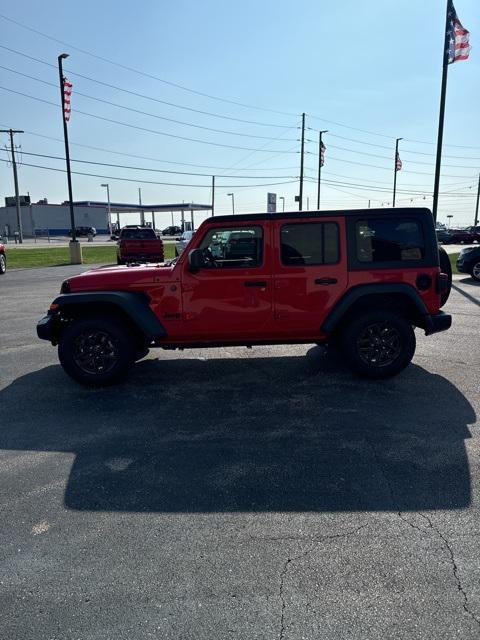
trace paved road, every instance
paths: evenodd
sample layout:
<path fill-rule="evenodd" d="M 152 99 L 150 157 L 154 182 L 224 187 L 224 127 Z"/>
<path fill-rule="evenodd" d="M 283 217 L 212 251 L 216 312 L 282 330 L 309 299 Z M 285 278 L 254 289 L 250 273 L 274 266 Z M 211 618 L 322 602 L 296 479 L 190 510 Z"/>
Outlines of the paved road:
<path fill-rule="evenodd" d="M 106 390 L 87 391 L 67 379 L 58 365 L 54 348 L 35 339 L 34 326 L 62 281 L 75 267 L 10 272 L 1 278 L 0 445 L 0 587 L 1 637 L 10 639 L 113 640 L 320 639 L 476 639 L 480 636 L 479 481 L 480 286 L 458 276 L 448 309 L 455 315 L 452 331 L 428 338 L 419 335 L 415 364 L 391 382 L 367 382 L 356 379 L 334 358 L 313 347 L 268 347 L 155 353 L 139 364 L 128 383 Z"/>

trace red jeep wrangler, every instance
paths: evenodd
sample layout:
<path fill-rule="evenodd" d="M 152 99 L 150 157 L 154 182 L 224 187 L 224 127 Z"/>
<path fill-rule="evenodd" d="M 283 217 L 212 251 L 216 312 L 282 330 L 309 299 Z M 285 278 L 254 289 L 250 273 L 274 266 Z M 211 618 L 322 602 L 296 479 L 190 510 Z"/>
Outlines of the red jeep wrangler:
<path fill-rule="evenodd" d="M 422 328 L 427 335 L 450 328 L 452 318 L 439 310 L 449 293 L 449 277 L 439 268 L 439 254 L 431 212 L 426 209 L 404 209 L 256 214 L 212 217 L 203 223 L 181 256 L 165 266 L 149 265 L 95 269 L 62 282 L 61 295 L 54 300 L 48 313 L 37 325 L 38 336 L 58 345 L 59 359 L 66 372 L 78 382 L 89 385 L 105 385 L 120 379 L 152 346 L 167 349 L 240 345 L 337 342 L 353 371 L 371 378 L 383 378 L 397 374 L 409 364 L 415 352 L 414 326 Z"/>

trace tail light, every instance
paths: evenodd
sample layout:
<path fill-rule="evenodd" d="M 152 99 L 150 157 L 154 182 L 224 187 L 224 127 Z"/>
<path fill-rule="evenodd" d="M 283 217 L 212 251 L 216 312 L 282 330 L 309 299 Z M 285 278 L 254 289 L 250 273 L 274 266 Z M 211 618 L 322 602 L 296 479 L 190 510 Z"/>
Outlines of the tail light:
<path fill-rule="evenodd" d="M 436 285 L 436 292 L 440 294 L 447 293 L 449 289 L 449 277 L 447 274 L 443 273 L 439 273 L 437 274 Z"/>

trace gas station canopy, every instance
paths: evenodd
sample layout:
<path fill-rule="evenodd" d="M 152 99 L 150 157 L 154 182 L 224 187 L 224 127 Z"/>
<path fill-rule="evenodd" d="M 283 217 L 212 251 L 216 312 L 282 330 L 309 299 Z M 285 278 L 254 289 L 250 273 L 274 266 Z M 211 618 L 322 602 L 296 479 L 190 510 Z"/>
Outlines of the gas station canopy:
<path fill-rule="evenodd" d="M 115 213 L 126 212 L 171 212 L 194 211 L 211 211 L 213 207 L 209 204 L 186 203 L 174 204 L 134 204 L 110 202 L 110 210 Z M 87 206 L 108 208 L 109 203 L 101 201 L 79 201 L 74 203 L 75 206 Z"/>

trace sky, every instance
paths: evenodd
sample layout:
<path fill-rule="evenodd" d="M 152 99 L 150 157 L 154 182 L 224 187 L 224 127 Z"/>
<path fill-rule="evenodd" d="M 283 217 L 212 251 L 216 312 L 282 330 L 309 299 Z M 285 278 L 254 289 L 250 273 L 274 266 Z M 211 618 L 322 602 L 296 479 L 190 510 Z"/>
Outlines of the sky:
<path fill-rule="evenodd" d="M 236 212 L 265 212 L 268 192 L 277 193 L 279 209 L 295 210 L 299 183 L 301 113 L 306 113 L 304 208 L 316 209 L 319 130 L 329 130 L 322 136 L 326 149 L 322 172 L 321 209 L 391 206 L 395 138 L 404 138 L 398 143 L 403 167 L 397 174 L 397 206 L 431 206 L 438 117 L 446 1 L 376 0 L 296 0 L 193 1 L 142 0 L 136 3 L 107 0 L 72 2 L 26 0 L 8 4 L 0 12 L 0 127 L 25 130 L 15 137 L 21 163 L 19 169 L 20 193 L 30 193 L 33 202 L 45 197 L 52 203 L 68 199 L 57 66 L 57 55 L 66 51 L 65 74 L 73 82 L 72 113 L 69 128 L 74 200 L 107 200 L 102 183 L 109 183 L 112 202 L 137 202 L 140 187 L 143 203 L 211 202 L 211 175 L 216 175 L 215 213 L 231 213 L 233 192 Z M 473 223 L 480 161 L 480 65 L 478 37 L 479 0 L 456 0 L 457 15 L 471 34 L 471 59 L 449 66 L 439 218 L 457 227 Z M 0 161 L 0 199 L 13 194 L 12 168 Z M 0 160 L 8 160 L 6 134 L 0 134 Z M 165 213 L 157 227 L 170 224 L 170 215 Z"/>

